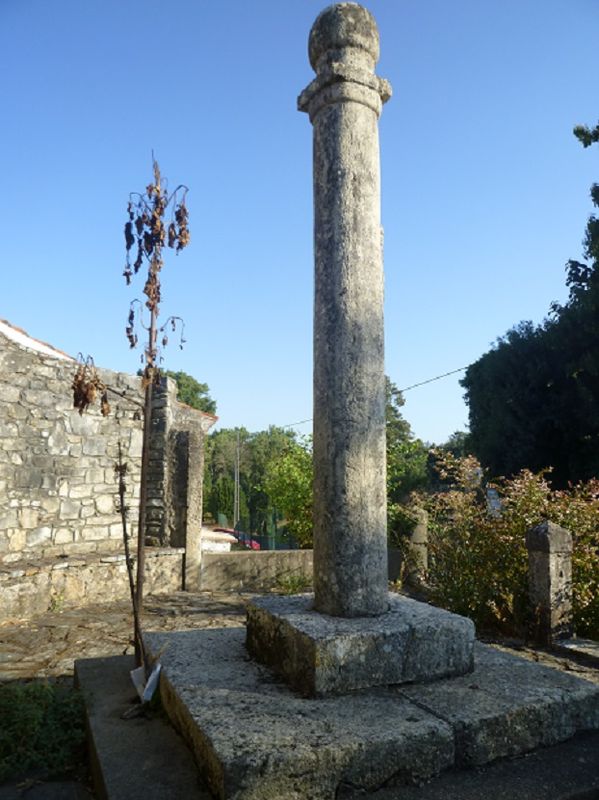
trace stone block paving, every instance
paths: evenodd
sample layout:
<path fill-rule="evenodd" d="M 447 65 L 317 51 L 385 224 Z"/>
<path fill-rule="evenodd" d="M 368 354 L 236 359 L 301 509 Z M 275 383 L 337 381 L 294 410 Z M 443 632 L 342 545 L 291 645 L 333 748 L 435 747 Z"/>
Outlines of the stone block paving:
<path fill-rule="evenodd" d="M 76 609 L 50 611 L 31 619 L 18 622 L 0 624 L 0 681 L 72 676 L 74 660 L 132 653 L 132 620 L 129 602 L 123 601 L 109 604 L 95 604 Z M 196 628 L 219 628 L 244 625 L 245 619 L 245 601 L 249 595 L 209 592 L 195 594 L 179 592 L 166 596 L 149 596 L 146 600 L 143 621 L 144 629 L 156 631 L 186 630 Z"/>

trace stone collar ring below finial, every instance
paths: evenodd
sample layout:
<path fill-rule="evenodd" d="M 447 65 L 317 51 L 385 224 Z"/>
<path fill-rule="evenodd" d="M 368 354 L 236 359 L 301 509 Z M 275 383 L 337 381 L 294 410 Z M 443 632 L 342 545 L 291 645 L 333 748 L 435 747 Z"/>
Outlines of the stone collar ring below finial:
<path fill-rule="evenodd" d="M 312 121 L 323 108 L 340 102 L 351 101 L 367 106 L 379 117 L 383 105 L 391 96 L 392 91 L 389 83 L 375 74 L 374 69 L 379 56 L 379 35 L 376 23 L 370 12 L 356 3 L 344 2 L 326 7 L 317 18 L 312 27 L 309 39 L 309 57 L 317 76 L 298 97 L 298 109 L 308 113 Z"/>

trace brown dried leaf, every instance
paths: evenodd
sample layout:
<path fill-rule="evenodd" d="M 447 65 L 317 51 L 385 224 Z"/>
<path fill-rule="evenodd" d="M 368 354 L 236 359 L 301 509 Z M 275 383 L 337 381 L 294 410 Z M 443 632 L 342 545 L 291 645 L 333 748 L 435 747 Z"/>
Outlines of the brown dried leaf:
<path fill-rule="evenodd" d="M 182 228 L 179 232 L 177 248 L 177 252 L 181 250 L 189 244 L 190 240 L 190 234 L 187 228 Z"/>
<path fill-rule="evenodd" d="M 97 387 L 92 383 L 88 383 L 86 389 L 86 396 L 88 404 L 92 404 L 95 400 L 97 395 Z"/>
<path fill-rule="evenodd" d="M 138 242 L 138 250 L 136 259 L 134 263 L 133 268 L 136 275 L 143 263 L 143 252 L 142 241 L 141 238 Z"/>
<path fill-rule="evenodd" d="M 106 391 L 104 391 L 101 398 L 101 414 L 105 417 L 109 415 L 111 410 L 108 400 Z"/>
<path fill-rule="evenodd" d="M 133 234 L 133 226 L 131 221 L 128 221 L 125 226 L 124 231 L 126 243 L 126 250 L 129 251 L 135 242 L 135 238 Z"/>
<path fill-rule="evenodd" d="M 150 255 L 152 252 L 154 245 L 153 237 L 150 232 L 146 231 L 144 234 L 143 239 L 144 247 L 147 254 Z"/>

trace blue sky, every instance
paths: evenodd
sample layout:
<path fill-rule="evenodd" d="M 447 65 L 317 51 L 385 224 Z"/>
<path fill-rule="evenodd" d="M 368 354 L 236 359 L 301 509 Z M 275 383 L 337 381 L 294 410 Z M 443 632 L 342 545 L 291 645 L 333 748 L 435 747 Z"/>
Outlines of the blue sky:
<path fill-rule="evenodd" d="M 296 96 L 313 77 L 306 53 L 309 28 L 324 3 L 313 0 L 178 0 L 0 0 L 0 94 L 3 99 L 2 284 L 0 316 L 70 353 L 91 353 L 99 365 L 133 373 L 140 354 L 129 350 L 124 334 L 129 301 L 142 293 L 141 281 L 128 289 L 123 282 L 125 205 L 130 191 L 143 189 L 150 179 L 152 148 L 171 184 L 187 183 L 192 243 L 184 253 L 165 262 L 162 313 L 185 317 L 187 346 L 181 352 L 174 344 L 165 349 L 165 368 L 184 370 L 209 383 L 223 425 L 256 430 L 312 417 L 312 263 L 311 125 L 296 109 Z M 597 176 L 597 154 L 580 146 L 570 132 L 575 123 L 595 124 L 599 116 L 595 71 L 599 0 L 370 0 L 381 32 L 380 75 L 390 80 L 395 92 L 380 122 L 385 240 L 387 373 L 400 388 L 471 363 L 510 327 L 523 319 L 542 320 L 551 301 L 565 299 L 564 263 L 579 256 L 586 218 L 592 209 L 588 189 Z M 457 375 L 405 393 L 405 415 L 419 437 L 440 443 L 468 418 Z"/>

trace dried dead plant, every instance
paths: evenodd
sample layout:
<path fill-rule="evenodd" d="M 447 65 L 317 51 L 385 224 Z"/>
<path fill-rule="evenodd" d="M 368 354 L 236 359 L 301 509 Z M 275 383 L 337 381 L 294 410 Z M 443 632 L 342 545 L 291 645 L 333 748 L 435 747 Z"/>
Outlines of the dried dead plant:
<path fill-rule="evenodd" d="M 78 355 L 78 366 L 72 382 L 73 398 L 73 404 L 74 408 L 78 409 L 80 416 L 84 413 L 90 405 L 94 404 L 98 396 L 100 396 L 101 412 L 103 416 L 108 416 L 111 410 L 107 395 L 107 388 L 100 378 L 92 357 L 90 356 L 84 357 L 80 352 Z"/>

